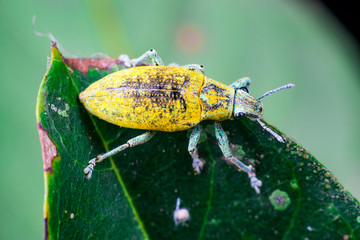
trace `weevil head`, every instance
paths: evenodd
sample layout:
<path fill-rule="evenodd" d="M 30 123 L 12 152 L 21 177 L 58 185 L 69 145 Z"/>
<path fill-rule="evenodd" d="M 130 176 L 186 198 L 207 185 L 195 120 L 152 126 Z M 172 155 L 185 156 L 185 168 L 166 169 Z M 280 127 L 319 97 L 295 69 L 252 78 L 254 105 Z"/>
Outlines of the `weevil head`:
<path fill-rule="evenodd" d="M 240 119 L 244 117 L 255 118 L 260 118 L 263 110 L 263 104 L 257 99 L 256 98 L 249 94 L 246 88 L 242 89 L 237 89 L 235 90 L 234 109 L 234 118 Z"/>
<path fill-rule="evenodd" d="M 282 86 L 273 90 L 271 90 L 267 92 L 259 98 L 256 98 L 249 94 L 247 89 L 248 88 L 244 87 L 237 89 L 235 89 L 234 112 L 234 118 L 241 118 L 246 116 L 247 117 L 254 120 L 259 120 L 261 116 L 263 110 L 263 106 L 259 99 L 261 99 L 281 90 L 287 89 L 291 88 L 295 86 L 294 84 L 289 84 Z"/>

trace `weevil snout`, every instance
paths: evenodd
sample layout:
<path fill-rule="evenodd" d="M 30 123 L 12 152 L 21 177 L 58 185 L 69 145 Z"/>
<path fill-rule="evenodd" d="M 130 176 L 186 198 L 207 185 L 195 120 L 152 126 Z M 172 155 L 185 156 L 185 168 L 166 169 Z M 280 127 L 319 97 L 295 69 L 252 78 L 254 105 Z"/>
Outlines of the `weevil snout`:
<path fill-rule="evenodd" d="M 234 109 L 234 118 L 239 119 L 243 118 L 244 117 L 257 118 L 261 117 L 261 116 L 263 109 L 263 104 L 258 100 L 254 97 L 245 91 L 238 89 L 240 90 L 236 90 L 235 94 Z"/>

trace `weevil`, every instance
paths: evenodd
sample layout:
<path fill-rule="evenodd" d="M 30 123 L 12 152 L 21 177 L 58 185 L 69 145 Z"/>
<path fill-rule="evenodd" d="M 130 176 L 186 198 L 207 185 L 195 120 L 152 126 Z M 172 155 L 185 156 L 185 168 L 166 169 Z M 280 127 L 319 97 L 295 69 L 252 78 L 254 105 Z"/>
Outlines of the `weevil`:
<path fill-rule="evenodd" d="M 262 182 L 256 177 L 255 168 L 251 165 L 246 165 L 232 155 L 229 145 L 228 138 L 220 123 L 224 120 L 240 119 L 245 117 L 258 121 L 260 125 L 280 142 L 284 142 L 283 138 L 269 128 L 260 120 L 263 109 L 260 99 L 280 90 L 294 87 L 292 83 L 267 92 L 261 98 L 256 98 L 249 94 L 248 88 L 251 80 L 247 77 L 238 80 L 228 86 L 205 76 L 203 65 L 193 64 L 181 66 L 165 66 L 162 60 L 153 48 L 137 58 L 125 64 L 131 67 L 108 75 L 92 84 L 80 94 L 79 98 L 89 112 L 103 120 L 122 127 L 146 130 L 145 133 L 129 140 L 124 144 L 110 151 L 91 159 L 84 170 L 87 180 L 91 178 L 96 163 L 101 161 L 124 150 L 144 143 L 150 140 L 157 131 L 172 132 L 193 129 L 189 141 L 188 150 L 193 160 L 192 165 L 196 172 L 200 174 L 203 164 L 198 155 L 196 146 L 199 140 L 201 129 L 199 123 L 204 120 L 214 120 L 215 134 L 220 148 L 225 158 L 240 170 L 248 173 L 252 187 L 259 193 Z M 153 61 L 154 66 L 136 66 L 149 59 Z"/>

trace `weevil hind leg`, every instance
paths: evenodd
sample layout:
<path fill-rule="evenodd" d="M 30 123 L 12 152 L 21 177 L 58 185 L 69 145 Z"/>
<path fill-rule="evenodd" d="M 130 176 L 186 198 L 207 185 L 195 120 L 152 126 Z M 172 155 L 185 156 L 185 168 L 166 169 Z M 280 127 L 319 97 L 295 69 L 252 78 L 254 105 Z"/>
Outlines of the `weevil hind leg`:
<path fill-rule="evenodd" d="M 235 165 L 239 170 L 247 172 L 250 179 L 251 186 L 254 188 L 257 193 L 260 193 L 260 188 L 262 184 L 262 182 L 256 177 L 255 170 L 251 165 L 246 165 L 236 158 L 232 156 L 231 150 L 230 150 L 228 138 L 225 132 L 221 126 L 219 122 L 215 121 L 215 133 L 218 143 L 219 146 L 225 158 Z"/>
<path fill-rule="evenodd" d="M 196 146 L 199 140 L 201 131 L 201 127 L 198 125 L 195 127 L 194 127 L 189 140 L 188 150 L 193 160 L 192 167 L 193 165 L 194 171 L 199 175 L 203 166 L 203 162 L 200 159 L 198 155 Z"/>
<path fill-rule="evenodd" d="M 150 49 L 138 58 L 132 60 L 131 63 L 133 67 L 137 66 L 140 63 L 145 61 L 149 59 L 151 59 L 154 65 L 159 66 L 164 66 L 163 60 L 160 57 L 156 51 L 157 50 L 151 49 Z"/>
<path fill-rule="evenodd" d="M 90 160 L 87 166 L 84 170 L 84 174 L 85 173 L 88 180 L 92 177 L 92 173 L 97 162 L 100 162 L 107 158 L 112 156 L 124 150 L 129 147 L 133 147 L 147 142 L 148 141 L 155 135 L 156 131 L 148 131 L 136 137 L 129 139 L 127 142 L 112 150 L 107 152 L 108 153 L 98 155 L 97 157 Z"/>

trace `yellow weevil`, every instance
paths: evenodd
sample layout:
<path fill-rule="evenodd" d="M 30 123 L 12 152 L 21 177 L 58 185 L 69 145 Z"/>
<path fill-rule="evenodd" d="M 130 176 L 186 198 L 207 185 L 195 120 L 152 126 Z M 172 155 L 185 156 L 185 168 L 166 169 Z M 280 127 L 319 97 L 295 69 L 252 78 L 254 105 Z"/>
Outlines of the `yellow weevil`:
<path fill-rule="evenodd" d="M 222 128 L 219 121 L 230 119 L 239 119 L 246 117 L 258 121 L 260 125 L 280 142 L 284 141 L 282 137 L 266 126 L 260 119 L 263 109 L 260 99 L 280 90 L 294 87 L 292 83 L 268 92 L 258 99 L 248 93 L 249 78 L 241 78 L 228 86 L 205 76 L 203 65 L 192 64 L 183 66 L 164 66 L 163 62 L 155 50 L 151 49 L 138 58 L 127 63 L 133 67 L 110 74 L 92 84 L 84 91 L 80 93 L 80 100 L 88 111 L 99 118 L 122 127 L 147 130 L 145 133 L 129 140 L 124 144 L 89 161 L 88 166 L 84 169 L 87 179 L 91 178 L 96 162 L 101 162 L 106 158 L 118 153 L 129 147 L 133 147 L 146 142 L 152 138 L 157 131 L 173 132 L 193 128 L 189 142 L 188 151 L 192 157 L 194 170 L 199 174 L 203 164 L 198 157 L 196 146 L 200 136 L 200 128 L 199 123 L 204 120 L 214 120 L 216 138 L 223 155 L 240 170 L 247 172 L 252 186 L 256 192 L 260 192 L 259 188 L 263 183 L 255 177 L 255 169 L 250 165 L 246 165 L 232 155 L 226 133 Z M 135 66 L 150 58 L 155 66 Z"/>

